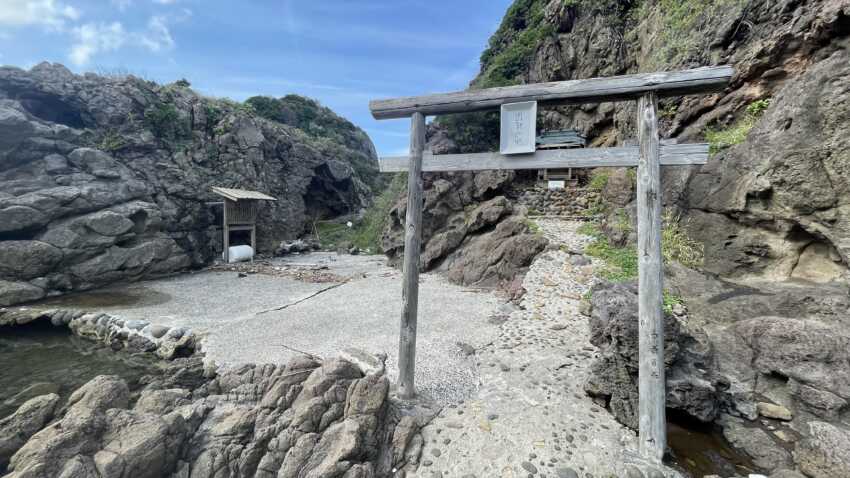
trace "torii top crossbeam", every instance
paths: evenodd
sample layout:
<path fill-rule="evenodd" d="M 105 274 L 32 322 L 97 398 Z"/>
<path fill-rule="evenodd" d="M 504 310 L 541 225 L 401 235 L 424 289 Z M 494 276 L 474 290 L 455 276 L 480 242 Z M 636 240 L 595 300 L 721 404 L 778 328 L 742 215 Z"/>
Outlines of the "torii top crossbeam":
<path fill-rule="evenodd" d="M 415 355 L 418 297 L 418 280 L 422 217 L 422 172 L 494 169 L 521 169 L 618 166 L 637 167 L 637 188 L 639 323 L 639 407 L 640 453 L 652 461 L 661 461 L 666 445 L 664 331 L 662 307 L 661 204 L 660 165 L 704 164 L 708 159 L 708 144 L 661 145 L 658 133 L 657 110 L 658 98 L 715 92 L 724 89 L 735 72 L 729 65 L 672 72 L 650 73 L 495 88 L 431 95 L 370 101 L 370 110 L 376 119 L 411 118 L 410 153 L 408 157 L 381 158 L 380 163 L 383 172 L 408 171 L 408 203 L 406 215 L 401 326 L 399 345 L 399 395 L 404 398 L 414 397 Z M 470 154 L 436 155 L 425 153 L 425 116 L 495 109 L 507 104 L 533 101 L 547 105 L 590 103 L 637 99 L 637 127 L 638 147 L 598 148 L 524 152 L 520 154 L 479 153 Z"/>
<path fill-rule="evenodd" d="M 503 104 L 527 101 L 537 101 L 543 104 L 573 104 L 633 100 L 653 91 L 660 97 L 665 97 L 714 92 L 725 88 L 734 72 L 732 66 L 715 66 L 672 72 L 641 73 L 637 74 L 503 87 L 439 94 L 370 101 L 369 106 L 375 120 L 409 117 L 416 112 L 426 115 L 435 115 L 496 109 Z"/>

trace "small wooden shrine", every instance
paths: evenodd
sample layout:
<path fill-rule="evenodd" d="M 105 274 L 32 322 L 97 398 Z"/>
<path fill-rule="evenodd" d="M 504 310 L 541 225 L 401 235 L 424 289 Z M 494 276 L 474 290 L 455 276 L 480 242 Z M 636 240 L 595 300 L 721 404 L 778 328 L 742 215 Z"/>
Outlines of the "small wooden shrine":
<path fill-rule="evenodd" d="M 235 231 L 250 231 L 250 246 L 256 254 L 256 219 L 259 209 L 259 201 L 274 201 L 278 199 L 256 191 L 231 188 L 212 187 L 212 192 L 224 198 L 222 226 L 223 232 L 223 259 L 226 264 L 229 260 L 230 232 Z"/>
<path fill-rule="evenodd" d="M 540 134 L 536 139 L 536 150 L 542 150 L 561 149 L 582 148 L 586 147 L 586 138 L 577 131 L 578 130 L 567 130 L 547 131 Z M 538 180 L 547 182 L 550 181 L 564 181 L 565 185 L 572 187 L 577 185 L 578 179 L 574 176 L 572 168 L 554 168 L 552 169 L 542 169 L 538 171 Z"/>

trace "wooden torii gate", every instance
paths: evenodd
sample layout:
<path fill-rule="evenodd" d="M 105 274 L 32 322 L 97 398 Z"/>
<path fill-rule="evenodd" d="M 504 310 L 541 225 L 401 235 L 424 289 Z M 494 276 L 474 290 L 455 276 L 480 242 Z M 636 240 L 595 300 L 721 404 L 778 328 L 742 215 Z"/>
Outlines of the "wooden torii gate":
<path fill-rule="evenodd" d="M 661 461 L 666 445 L 664 334 L 662 305 L 661 202 L 660 165 L 704 165 L 708 159 L 708 144 L 660 145 L 657 115 L 658 98 L 715 92 L 725 88 L 734 72 L 730 65 L 671 72 L 651 73 L 525 85 L 371 101 L 370 109 L 375 120 L 411 117 L 410 154 L 406 157 L 390 157 L 379 160 L 381 172 L 408 171 L 408 190 L 403 268 L 403 299 L 399 348 L 399 394 L 403 399 L 415 396 L 414 377 L 418 296 L 418 281 L 423 199 L 422 172 L 482 170 L 605 167 L 637 167 L 637 199 L 639 290 L 639 412 L 640 454 L 652 461 Z M 534 101 L 547 106 L 637 100 L 637 147 L 624 147 L 548 150 L 518 155 L 490 153 L 434 155 L 425 152 L 425 115 L 439 115 L 496 109 L 506 104 Z"/>

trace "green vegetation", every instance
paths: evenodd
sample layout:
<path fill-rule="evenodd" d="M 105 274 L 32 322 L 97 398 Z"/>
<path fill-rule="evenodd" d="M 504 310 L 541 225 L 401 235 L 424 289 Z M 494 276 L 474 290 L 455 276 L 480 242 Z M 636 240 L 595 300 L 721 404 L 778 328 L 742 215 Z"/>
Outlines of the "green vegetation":
<path fill-rule="evenodd" d="M 159 139 L 173 141 L 179 139 L 188 135 L 190 130 L 188 123 L 180 118 L 178 111 L 172 103 L 158 103 L 145 110 L 144 115 L 144 120 L 145 124 L 153 133 Z"/>
<path fill-rule="evenodd" d="M 120 133 L 110 128 L 105 134 L 98 145 L 98 149 L 108 152 L 116 151 L 122 148 L 126 145 L 126 142 Z"/>
<path fill-rule="evenodd" d="M 663 309 L 664 313 L 670 315 L 673 311 L 673 307 L 678 304 L 678 305 L 682 305 L 685 303 L 681 297 L 675 295 L 664 288 L 662 298 Z"/>
<path fill-rule="evenodd" d="M 751 103 L 746 107 L 744 116 L 735 121 L 732 125 L 722 129 L 708 128 L 705 133 L 705 137 L 709 144 L 709 152 L 713 155 L 726 148 L 742 143 L 770 104 L 770 99 L 760 99 Z"/>
<path fill-rule="evenodd" d="M 698 268 L 702 266 L 704 262 L 704 244 L 690 238 L 685 230 L 681 227 L 679 217 L 670 209 L 666 209 L 662 217 L 663 224 L 662 231 L 662 253 L 666 261 L 677 261 L 683 265 L 690 268 Z"/>
<path fill-rule="evenodd" d="M 647 24 L 656 26 L 655 37 L 651 56 L 649 60 L 649 69 L 654 70 L 666 66 L 679 64 L 702 53 L 706 39 L 711 39 L 717 26 L 711 19 L 727 17 L 730 9 L 742 10 L 745 6 L 748 0 L 641 0 L 637 8 L 632 10 L 631 15 L 634 25 Z"/>
<path fill-rule="evenodd" d="M 488 48 L 483 52 L 480 58 L 482 70 L 474 85 L 478 88 L 484 88 L 519 84 L 531 61 L 534 53 L 543 40 L 556 34 L 553 26 L 545 22 L 544 9 L 548 2 L 541 0 L 516 0 L 509 8 L 500 26 L 490 39 Z"/>
<path fill-rule="evenodd" d="M 620 246 L 612 244 L 609 238 L 600 228 L 598 223 L 590 221 L 579 226 L 578 233 L 593 237 L 593 241 L 586 247 L 585 251 L 588 255 L 602 259 L 606 265 L 600 275 L 606 279 L 617 282 L 631 280 L 637 277 L 637 253 L 635 244 Z M 704 245 L 690 238 L 679 223 L 679 218 L 669 209 L 663 214 L 662 233 L 662 255 L 665 261 L 677 261 L 686 267 L 695 268 L 702 267 L 704 260 Z M 627 236 L 632 230 L 631 223 L 625 212 L 621 211 L 617 213 L 615 222 L 610 226 L 622 235 Z"/>
<path fill-rule="evenodd" d="M 660 110 L 659 115 L 662 118 L 672 119 L 677 114 L 678 110 L 678 104 L 671 101 L 672 102 L 662 102 Z"/>
<path fill-rule="evenodd" d="M 610 173 L 603 168 L 592 170 L 591 178 L 588 184 L 588 188 L 595 191 L 600 192 L 604 189 L 608 182 L 610 175 Z"/>
<path fill-rule="evenodd" d="M 590 236 L 594 239 L 584 250 L 588 255 L 602 259 L 605 263 L 605 268 L 599 273 L 603 277 L 614 282 L 621 282 L 636 279 L 638 270 L 637 265 L 638 261 L 635 245 L 629 245 L 622 247 L 618 247 L 611 244 L 607 236 L 601 231 L 595 222 L 587 222 L 580 227 L 578 232 Z"/>
<path fill-rule="evenodd" d="M 526 217 L 525 222 L 526 226 L 527 226 L 530 233 L 535 234 L 541 235 L 542 234 L 542 230 L 538 224 L 533 220 Z"/>
<path fill-rule="evenodd" d="M 224 118 L 224 112 L 220 107 L 211 102 L 204 102 L 205 121 L 206 119 L 205 127 L 208 134 L 212 134 L 216 132 L 216 127 L 220 121 Z"/>
<path fill-rule="evenodd" d="M 359 131 L 353 124 L 337 115 L 331 110 L 323 106 L 315 100 L 294 94 L 290 94 L 280 98 L 275 98 L 263 96 L 255 96 L 246 100 L 245 104 L 262 117 L 274 121 L 295 127 L 314 137 L 331 138 L 350 147 L 357 146 L 351 142 L 358 138 L 353 138 Z"/>
<path fill-rule="evenodd" d="M 315 232 L 323 248 L 333 248 L 344 243 L 348 243 L 361 249 L 367 249 L 373 253 L 381 253 L 381 236 L 389 219 L 389 214 L 397 199 L 405 190 L 407 175 L 400 173 L 394 176 L 385 190 L 379 195 L 368 209 L 361 220 L 351 228 L 344 224 L 328 221 L 316 221 L 315 226 Z"/>

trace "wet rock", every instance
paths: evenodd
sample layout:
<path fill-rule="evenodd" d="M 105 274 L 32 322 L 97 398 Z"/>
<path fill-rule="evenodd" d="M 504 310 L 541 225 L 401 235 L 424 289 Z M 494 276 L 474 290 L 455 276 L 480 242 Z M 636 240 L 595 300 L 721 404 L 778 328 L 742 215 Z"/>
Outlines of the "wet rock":
<path fill-rule="evenodd" d="M 733 446 L 742 450 L 752 458 L 755 465 L 762 469 L 769 470 L 785 467 L 791 463 L 791 454 L 775 441 L 763 429 L 752 426 L 748 426 L 740 419 L 725 416 L 722 422 L 724 436 Z"/>

